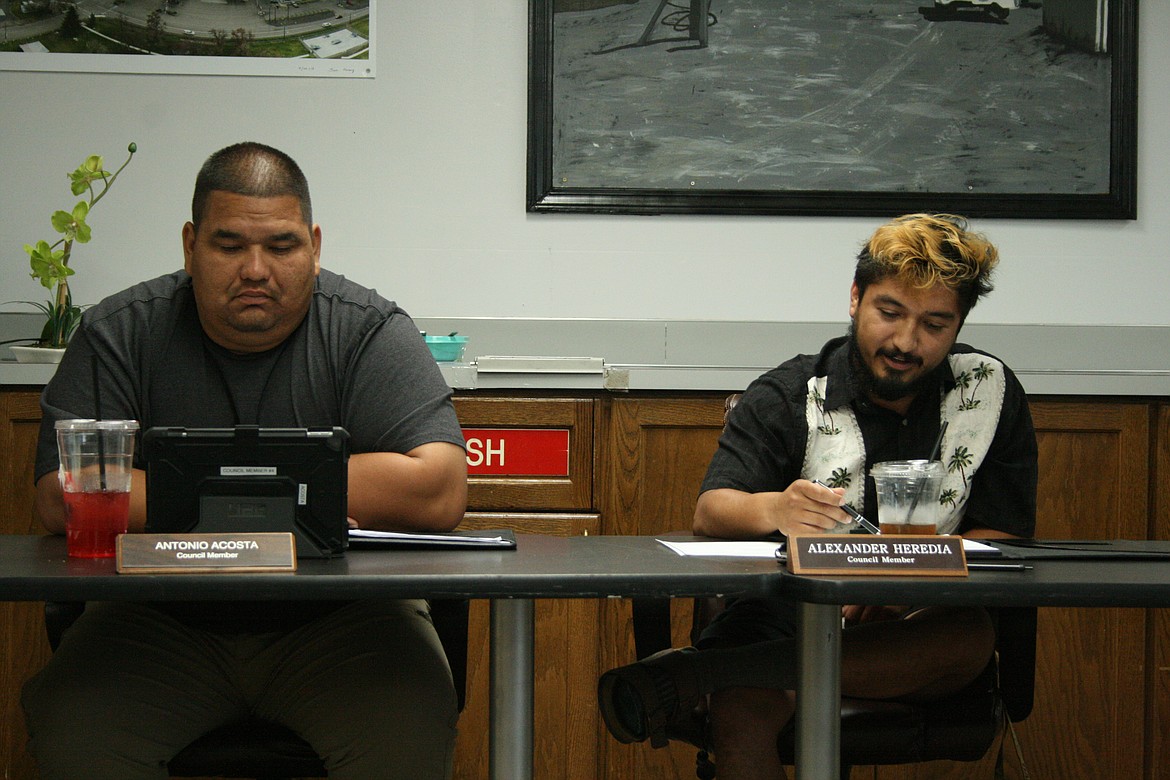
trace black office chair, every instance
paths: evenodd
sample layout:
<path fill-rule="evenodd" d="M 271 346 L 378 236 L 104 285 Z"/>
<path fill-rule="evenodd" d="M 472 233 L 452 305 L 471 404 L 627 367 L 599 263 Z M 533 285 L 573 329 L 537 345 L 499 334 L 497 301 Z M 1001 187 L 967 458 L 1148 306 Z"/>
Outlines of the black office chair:
<path fill-rule="evenodd" d="M 288 778 L 327 777 L 322 760 L 309 744 L 283 725 L 257 718 L 249 718 L 211 731 L 188 745 L 167 764 L 171 777 L 244 777 L 259 780 L 284 780 Z M 458 709 L 462 711 L 466 698 L 467 647 L 469 602 L 465 600 L 445 599 L 430 601 L 432 619 L 449 662 L 458 699 Z M 85 609 L 85 602 L 45 602 L 45 621 L 50 645 L 55 651 L 63 633 Z"/>
<path fill-rule="evenodd" d="M 976 761 L 983 757 L 1003 728 L 1030 715 L 1034 698 L 1036 608 L 998 608 L 994 616 L 997 621 L 996 653 L 979 677 L 964 689 L 941 700 L 920 704 L 843 698 L 841 708 L 841 778 L 848 780 L 851 766 L 905 764 L 937 760 Z M 669 599 L 634 599 L 633 622 L 637 658 L 642 658 L 671 646 Z M 689 741 L 698 748 L 697 777 L 708 780 L 716 775 L 700 730 L 690 734 L 668 736 Z M 696 600 L 692 641 L 721 607 L 721 599 Z M 777 749 L 784 764 L 795 763 L 795 729 L 791 725 L 779 736 Z"/>

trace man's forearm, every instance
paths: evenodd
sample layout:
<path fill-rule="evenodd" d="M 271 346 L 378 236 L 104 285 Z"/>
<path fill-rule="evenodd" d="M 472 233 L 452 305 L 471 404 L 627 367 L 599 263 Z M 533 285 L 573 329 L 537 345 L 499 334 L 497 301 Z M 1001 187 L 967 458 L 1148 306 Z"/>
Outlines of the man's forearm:
<path fill-rule="evenodd" d="M 701 494 L 697 503 L 692 532 L 700 535 L 724 538 L 749 538 L 765 536 L 778 530 L 763 507 L 769 501 L 768 494 L 753 494 L 730 489 L 714 489 Z"/>
<path fill-rule="evenodd" d="M 355 454 L 349 459 L 348 514 L 362 528 L 407 531 L 447 531 L 457 526 L 466 510 L 467 493 L 465 453 L 457 445 L 444 443 L 431 443 L 405 454 L 384 452 Z"/>

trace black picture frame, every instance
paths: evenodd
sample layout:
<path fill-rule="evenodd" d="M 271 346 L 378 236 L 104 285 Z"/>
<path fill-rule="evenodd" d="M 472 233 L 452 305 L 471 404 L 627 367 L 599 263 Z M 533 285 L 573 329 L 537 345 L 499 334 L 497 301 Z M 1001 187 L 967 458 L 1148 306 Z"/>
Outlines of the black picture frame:
<path fill-rule="evenodd" d="M 1107 191 L 1038 193 L 995 193 L 793 189 L 690 189 L 620 185 L 572 186 L 554 170 L 554 115 L 555 7 L 561 0 L 529 0 L 529 55 L 527 211 L 539 213 L 848 216 L 886 216 L 921 211 L 946 212 L 981 218 L 1088 219 L 1128 220 L 1136 218 L 1137 128 L 1137 0 L 1108 0 L 1106 47 L 1110 64 L 1108 140 L 1108 186 Z M 692 31 L 690 48 L 707 45 Z M 702 35 L 717 36 L 719 27 L 704 29 Z M 673 46 L 686 39 L 674 38 Z"/>

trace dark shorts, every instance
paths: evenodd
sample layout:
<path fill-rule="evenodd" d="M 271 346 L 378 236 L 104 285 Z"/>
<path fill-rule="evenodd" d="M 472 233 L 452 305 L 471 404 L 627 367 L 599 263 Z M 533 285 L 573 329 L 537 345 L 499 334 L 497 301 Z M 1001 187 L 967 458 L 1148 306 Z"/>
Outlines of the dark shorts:
<path fill-rule="evenodd" d="M 770 599 L 748 598 L 729 601 L 727 608 L 715 616 L 702 632 L 696 646 L 700 648 L 736 647 L 766 641 L 797 637 L 799 629 L 799 604 L 783 599 Z M 911 606 L 900 618 L 907 619 L 923 608 Z M 998 633 L 998 614 L 996 610 L 989 610 L 990 615 Z"/>
<path fill-rule="evenodd" d="M 725 610 L 719 613 L 702 632 L 697 646 L 703 648 L 740 646 L 778 639 L 796 637 L 799 627 L 799 604 L 783 599 L 746 598 L 731 601 Z"/>

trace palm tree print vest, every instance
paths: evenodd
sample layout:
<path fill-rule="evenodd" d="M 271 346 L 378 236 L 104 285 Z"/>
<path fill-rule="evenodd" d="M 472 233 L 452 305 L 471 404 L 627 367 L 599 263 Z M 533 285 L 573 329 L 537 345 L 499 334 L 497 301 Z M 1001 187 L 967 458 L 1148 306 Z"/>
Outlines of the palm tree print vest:
<path fill-rule="evenodd" d="M 970 477 L 976 472 L 987 453 L 997 429 L 1005 392 L 1004 365 L 996 359 L 979 353 L 949 354 L 948 359 L 957 384 L 943 396 L 940 406 L 940 421 L 949 421 L 940 452 L 946 471 L 940 497 L 941 510 L 937 533 L 951 533 L 958 527 L 970 490 Z M 845 499 L 855 507 L 864 506 L 866 480 L 863 471 L 865 460 L 864 440 L 851 406 L 828 410 L 824 408 L 826 377 L 812 377 L 807 384 L 806 417 L 809 430 L 802 475 L 805 479 L 819 479 L 832 487 L 845 487 Z M 852 525 L 838 525 L 834 532 L 848 532 Z"/>

